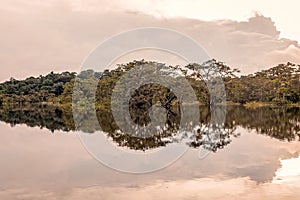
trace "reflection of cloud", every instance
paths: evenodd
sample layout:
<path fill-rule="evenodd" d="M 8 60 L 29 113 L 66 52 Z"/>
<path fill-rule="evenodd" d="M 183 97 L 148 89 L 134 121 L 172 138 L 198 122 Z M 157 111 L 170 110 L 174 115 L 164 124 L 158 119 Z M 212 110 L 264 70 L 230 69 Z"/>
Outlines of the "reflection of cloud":
<path fill-rule="evenodd" d="M 69 193 L 61 194 L 57 194 L 45 191 L 37 191 L 26 194 L 26 191 L 5 190 L 0 192 L 0 197 L 5 197 L 6 200 L 13 199 L 53 199 L 62 198 L 66 200 L 89 199 L 89 200 L 98 199 L 120 200 L 124 199 L 154 199 L 158 200 L 179 199 L 205 199 L 203 200 L 220 199 L 224 200 L 233 199 L 245 199 L 250 200 L 254 199 L 259 200 L 285 200 L 298 199 L 300 192 L 300 186 L 288 186 L 268 183 L 259 185 L 247 178 L 239 178 L 228 180 L 222 180 L 207 178 L 202 179 L 196 179 L 185 181 L 155 182 L 144 187 L 111 187 L 113 188 L 96 186 L 85 188 L 75 188 Z"/>
<path fill-rule="evenodd" d="M 242 133 L 241 137 L 233 139 L 232 143 L 216 153 L 212 153 L 204 159 L 198 160 L 198 150 L 190 150 L 181 158 L 169 167 L 154 173 L 145 174 L 141 176 L 137 175 L 122 173 L 115 171 L 103 166 L 95 160 L 83 149 L 78 138 L 73 134 L 66 133 L 64 134 L 58 132 L 52 135 L 46 130 L 41 130 L 38 128 L 28 128 L 18 125 L 12 129 L 7 125 L 1 123 L 0 128 L 3 133 L 0 143 L 0 172 L 1 176 L 0 183 L 0 187 L 17 188 L 24 186 L 37 189 L 69 190 L 77 186 L 82 186 L 99 185 L 105 187 L 114 187 L 122 185 L 126 187 L 134 185 L 145 186 L 157 180 L 169 181 L 184 180 L 209 177 L 225 177 L 234 179 L 240 177 L 248 177 L 252 180 L 258 183 L 271 181 L 280 165 L 279 159 L 287 159 L 297 156 L 300 151 L 300 147 L 298 142 L 287 143 L 283 142 L 253 133 L 246 133 L 244 129 L 237 130 Z"/>
<path fill-rule="evenodd" d="M 90 6 L 83 6 L 80 0 L 73 3 L 73 1 L 42 3 L 38 1 L 30 2 L 20 0 L 1 4 L 0 21 L 2 31 L 0 41 L 0 64 L 2 68 L 0 80 L 7 79 L 11 76 L 22 77 L 46 73 L 52 70 L 58 71 L 67 70 L 77 70 L 82 61 L 97 44 L 112 35 L 129 29 L 146 26 L 156 26 L 170 28 L 180 31 L 192 37 L 205 47 L 212 57 L 216 58 L 236 67 L 241 67 L 243 72 L 252 72 L 264 67 L 271 66 L 281 62 L 285 62 L 290 59 L 295 62 L 299 62 L 299 47 L 296 41 L 279 38 L 279 32 L 271 19 L 257 15 L 244 22 L 239 22 L 230 20 L 210 21 L 210 22 L 192 19 L 178 18 L 158 18 L 138 12 L 127 12 L 117 1 L 90 1 Z M 285 51 L 290 45 L 294 45 L 295 51 Z"/>
<path fill-rule="evenodd" d="M 271 181 L 275 175 L 275 173 L 281 164 L 279 159 L 291 158 L 296 156 L 295 152 L 300 152 L 299 143 L 286 143 L 278 141 L 262 135 L 258 135 L 254 132 L 248 133 L 243 129 L 239 129 L 237 132 L 243 133 L 239 138 L 234 138 L 232 142 L 222 150 L 220 150 L 216 153 L 212 153 L 204 159 L 194 163 L 194 159 L 196 152 L 193 150 L 189 151 L 179 162 L 170 167 L 170 171 L 178 168 L 179 171 L 177 176 L 185 179 L 187 177 L 205 177 L 210 176 L 214 177 L 218 175 L 235 178 L 240 177 L 247 177 L 259 183 Z M 168 168 L 165 173 L 169 173 Z"/>
<path fill-rule="evenodd" d="M 287 159 L 285 160 L 281 160 L 282 167 L 281 168 L 277 170 L 276 175 L 273 180 L 274 183 L 278 183 L 293 184 L 293 185 L 298 184 L 299 186 L 300 172 L 300 167 L 299 169 L 300 163 L 300 157 L 296 157 L 298 158 Z"/>
<path fill-rule="evenodd" d="M 8 189 L 0 191 L 0 199 L 56 199 L 60 198 L 69 199 L 110 199 L 212 199 L 232 199 L 240 197 L 246 199 L 295 199 L 299 193 L 300 185 L 287 186 L 283 184 L 276 184 L 270 183 L 281 164 L 279 159 L 287 159 L 297 156 L 300 151 L 299 142 L 283 142 L 253 133 L 248 133 L 243 129 L 237 130 L 242 133 L 241 137 L 233 139 L 232 143 L 216 153 L 212 153 L 203 160 L 198 160 L 197 150 L 191 150 L 171 166 L 162 170 L 153 173 L 138 175 L 120 173 L 105 167 L 94 160 L 83 148 L 74 134 L 56 132 L 53 136 L 46 130 L 41 130 L 18 125 L 12 129 L 8 125 L 1 123 L 0 128 L 3 133 L 0 142 L 0 172 L 1 176 L 0 187 Z M 296 181 L 300 182 L 297 176 Z M 94 187 L 90 185 L 99 185 Z"/>
<path fill-rule="evenodd" d="M 236 178 L 238 179 L 224 180 L 204 179 L 200 179 L 185 181 L 179 181 L 163 182 L 150 185 L 143 188 L 97 188 L 97 187 L 85 189 L 74 190 L 70 195 L 71 199 L 80 199 L 90 197 L 91 193 L 96 199 L 97 194 L 108 199 L 185 199 L 224 199 L 222 200 L 231 199 L 258 199 L 256 200 L 265 199 L 297 199 L 300 193 L 299 187 L 287 187 L 280 185 L 267 184 L 259 185 L 247 178 Z"/>

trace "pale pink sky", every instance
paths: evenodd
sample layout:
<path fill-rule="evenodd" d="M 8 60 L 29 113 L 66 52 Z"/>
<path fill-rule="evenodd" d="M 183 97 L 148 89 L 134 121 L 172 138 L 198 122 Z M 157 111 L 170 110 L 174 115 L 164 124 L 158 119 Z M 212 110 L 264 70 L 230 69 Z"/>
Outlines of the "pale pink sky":
<path fill-rule="evenodd" d="M 92 0 L 51 0 L 47 1 L 35 0 L 30 1 L 22 0 L 13 0 L 11 1 L 2 1 L 0 9 L 0 25 L 1 29 L 0 46 L 0 64 L 1 68 L 0 81 L 6 80 L 11 77 L 22 78 L 32 75 L 46 74 L 51 71 L 78 71 L 83 60 L 88 56 L 89 52 L 105 39 L 115 34 L 138 27 L 158 26 L 177 30 L 193 38 L 201 44 L 209 53 L 213 57 L 235 67 L 240 67 L 243 73 L 255 72 L 260 69 L 270 67 L 278 63 L 290 61 L 300 63 L 300 51 L 298 43 L 300 39 L 300 29 L 297 22 L 300 17 L 298 10 L 298 1 L 287 0 L 283 2 L 278 0 L 270 1 L 247 0 L 243 1 L 234 0 L 220 1 L 215 0 L 207 1 L 197 0 L 176 1 L 160 0 L 146 1 L 131 0 L 127 1 L 107 0 L 96 1 Z M 144 56 L 152 60 L 153 56 Z M 263 15 L 255 15 L 256 11 Z M 141 57 L 140 53 L 137 58 Z"/>

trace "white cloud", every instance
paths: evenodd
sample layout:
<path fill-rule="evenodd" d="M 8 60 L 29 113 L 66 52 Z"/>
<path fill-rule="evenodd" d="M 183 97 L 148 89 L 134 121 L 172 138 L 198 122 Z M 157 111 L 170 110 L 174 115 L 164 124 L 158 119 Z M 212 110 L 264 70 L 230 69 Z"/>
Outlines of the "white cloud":
<path fill-rule="evenodd" d="M 115 34 L 138 27 L 149 26 L 164 27 L 174 29 L 194 38 L 207 50 L 211 57 L 224 61 L 228 64 L 241 68 L 244 73 L 253 72 L 283 62 L 290 61 L 299 62 L 299 47 L 296 41 L 279 38 L 279 31 L 272 20 L 258 15 L 247 21 L 221 20 L 217 21 L 204 21 L 195 19 L 177 18 L 157 18 L 150 15 L 143 14 L 144 7 L 154 8 L 150 2 L 144 4 L 135 2 L 126 4 L 115 1 L 89 1 L 85 4 L 80 1 L 54 1 L 46 2 L 37 0 L 32 2 L 16 0 L 11 2 L 3 3 L 0 14 L 1 33 L 0 42 L 0 65 L 2 70 L 0 80 L 8 79 L 12 76 L 18 78 L 23 78 L 27 76 L 43 74 L 53 71 L 77 71 L 84 58 L 102 41 Z M 295 51 L 286 50 L 290 45 L 294 45 Z M 182 6 L 187 9 L 188 4 L 181 2 Z"/>

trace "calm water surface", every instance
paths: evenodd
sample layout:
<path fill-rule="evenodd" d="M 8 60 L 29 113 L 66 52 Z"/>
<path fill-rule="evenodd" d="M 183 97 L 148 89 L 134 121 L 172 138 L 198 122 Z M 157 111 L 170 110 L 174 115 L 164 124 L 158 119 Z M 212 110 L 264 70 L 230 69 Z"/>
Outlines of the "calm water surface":
<path fill-rule="evenodd" d="M 245 199 L 299 199 L 300 191 L 300 144 L 299 140 L 300 128 L 300 110 L 296 108 L 268 108 L 248 109 L 237 107 L 228 107 L 225 126 L 229 130 L 226 141 L 220 145 L 204 159 L 198 160 L 198 145 L 191 145 L 188 151 L 178 160 L 170 166 L 156 172 L 145 174 L 131 174 L 119 172 L 104 166 L 93 158 L 83 147 L 70 118 L 71 114 L 63 110 L 56 108 L 22 109 L 1 109 L 0 114 L 0 129 L 1 133 L 0 148 L 0 199 L 122 199 Z M 208 122 L 205 108 L 202 115 L 202 125 Z M 108 130 L 107 136 L 112 138 L 117 145 L 121 144 Z M 163 145 L 160 143 L 150 146 L 156 148 Z M 132 149 L 128 142 L 126 147 Z M 88 125 L 87 129 L 92 126 Z"/>

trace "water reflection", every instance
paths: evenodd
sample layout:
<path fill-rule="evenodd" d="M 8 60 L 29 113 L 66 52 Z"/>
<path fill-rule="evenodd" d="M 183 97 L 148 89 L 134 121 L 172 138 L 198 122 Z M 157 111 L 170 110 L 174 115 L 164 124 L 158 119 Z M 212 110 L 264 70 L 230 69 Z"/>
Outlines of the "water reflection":
<path fill-rule="evenodd" d="M 1 109 L 1 120 L 7 123 L 0 123 L 2 135 L 0 149 L 0 172 L 1 176 L 0 185 L 0 199 L 9 199 L 55 199 L 98 199 L 102 197 L 106 199 L 121 199 L 149 197 L 154 198 L 158 196 L 162 199 L 211 199 L 215 198 L 230 199 L 244 195 L 252 199 L 299 199 L 299 179 L 292 181 L 293 187 L 285 185 L 287 180 L 271 183 L 277 177 L 282 178 L 282 173 L 277 173 L 282 166 L 283 172 L 289 172 L 289 167 L 279 160 L 287 160 L 298 156 L 300 146 L 296 134 L 283 134 L 277 133 L 269 134 L 262 130 L 283 130 L 291 124 L 297 124 L 298 108 L 287 109 L 279 108 L 259 108 L 255 110 L 249 110 L 243 107 L 229 106 L 225 127 L 237 127 L 235 133 L 241 133 L 223 149 L 211 154 L 203 160 L 197 160 L 198 150 L 191 149 L 179 160 L 169 167 L 154 173 L 146 174 L 141 176 L 121 173 L 102 166 L 84 150 L 75 134 L 71 119 L 72 114 L 66 109 L 49 107 L 14 109 Z M 210 120 L 209 110 L 202 108 L 200 121 L 204 124 Z M 51 112 L 51 118 L 43 119 L 43 113 Z M 53 130 L 55 134 L 49 134 L 47 129 Z M 251 130 L 249 134 L 242 126 Z M 290 118 L 284 118 L 283 112 Z M 283 124 L 277 122 L 282 119 Z M 92 128 L 86 127 L 89 132 Z M 181 195 L 176 195 L 179 190 Z M 8 126 L 13 124 L 13 128 Z M 42 131 L 38 127 L 43 127 Z M 88 126 L 88 122 L 84 123 Z"/>
<path fill-rule="evenodd" d="M 238 137 L 240 134 L 235 131 L 238 126 L 255 131 L 260 134 L 266 135 L 273 138 L 284 141 L 298 141 L 300 132 L 300 109 L 295 107 L 288 108 L 280 107 L 276 108 L 266 107 L 262 107 L 254 109 L 248 109 L 242 106 L 227 106 L 227 114 L 224 126 L 220 127 L 214 126 L 213 131 L 218 133 L 218 138 L 214 140 L 210 137 L 210 132 L 212 128 L 210 121 L 211 116 L 209 108 L 204 106 L 200 106 L 200 120 L 198 124 L 185 124 L 184 129 L 180 131 L 177 135 L 175 134 L 178 128 L 175 124 L 179 121 L 180 115 L 173 113 L 168 122 L 169 126 L 164 127 L 158 130 L 158 134 L 156 134 L 151 137 L 136 137 L 132 135 L 121 132 L 113 119 L 111 112 L 97 112 L 98 121 L 101 126 L 102 130 L 120 146 L 127 147 L 136 150 L 145 150 L 164 146 L 170 143 L 179 142 L 188 138 L 186 144 L 193 148 L 197 148 L 201 146 L 214 152 L 224 147 L 230 143 L 234 137 Z M 59 130 L 66 132 L 74 131 L 75 128 L 72 116 L 71 108 L 62 108 L 43 105 L 34 107 L 12 108 L 4 108 L 0 109 L 0 120 L 10 124 L 12 126 L 19 124 L 26 124 L 27 126 L 45 128 L 52 131 Z M 80 130 L 88 133 L 92 133 L 97 130 L 98 124 L 91 124 L 92 122 L 83 117 Z M 150 118 L 140 117 L 138 123 L 147 124 Z"/>

